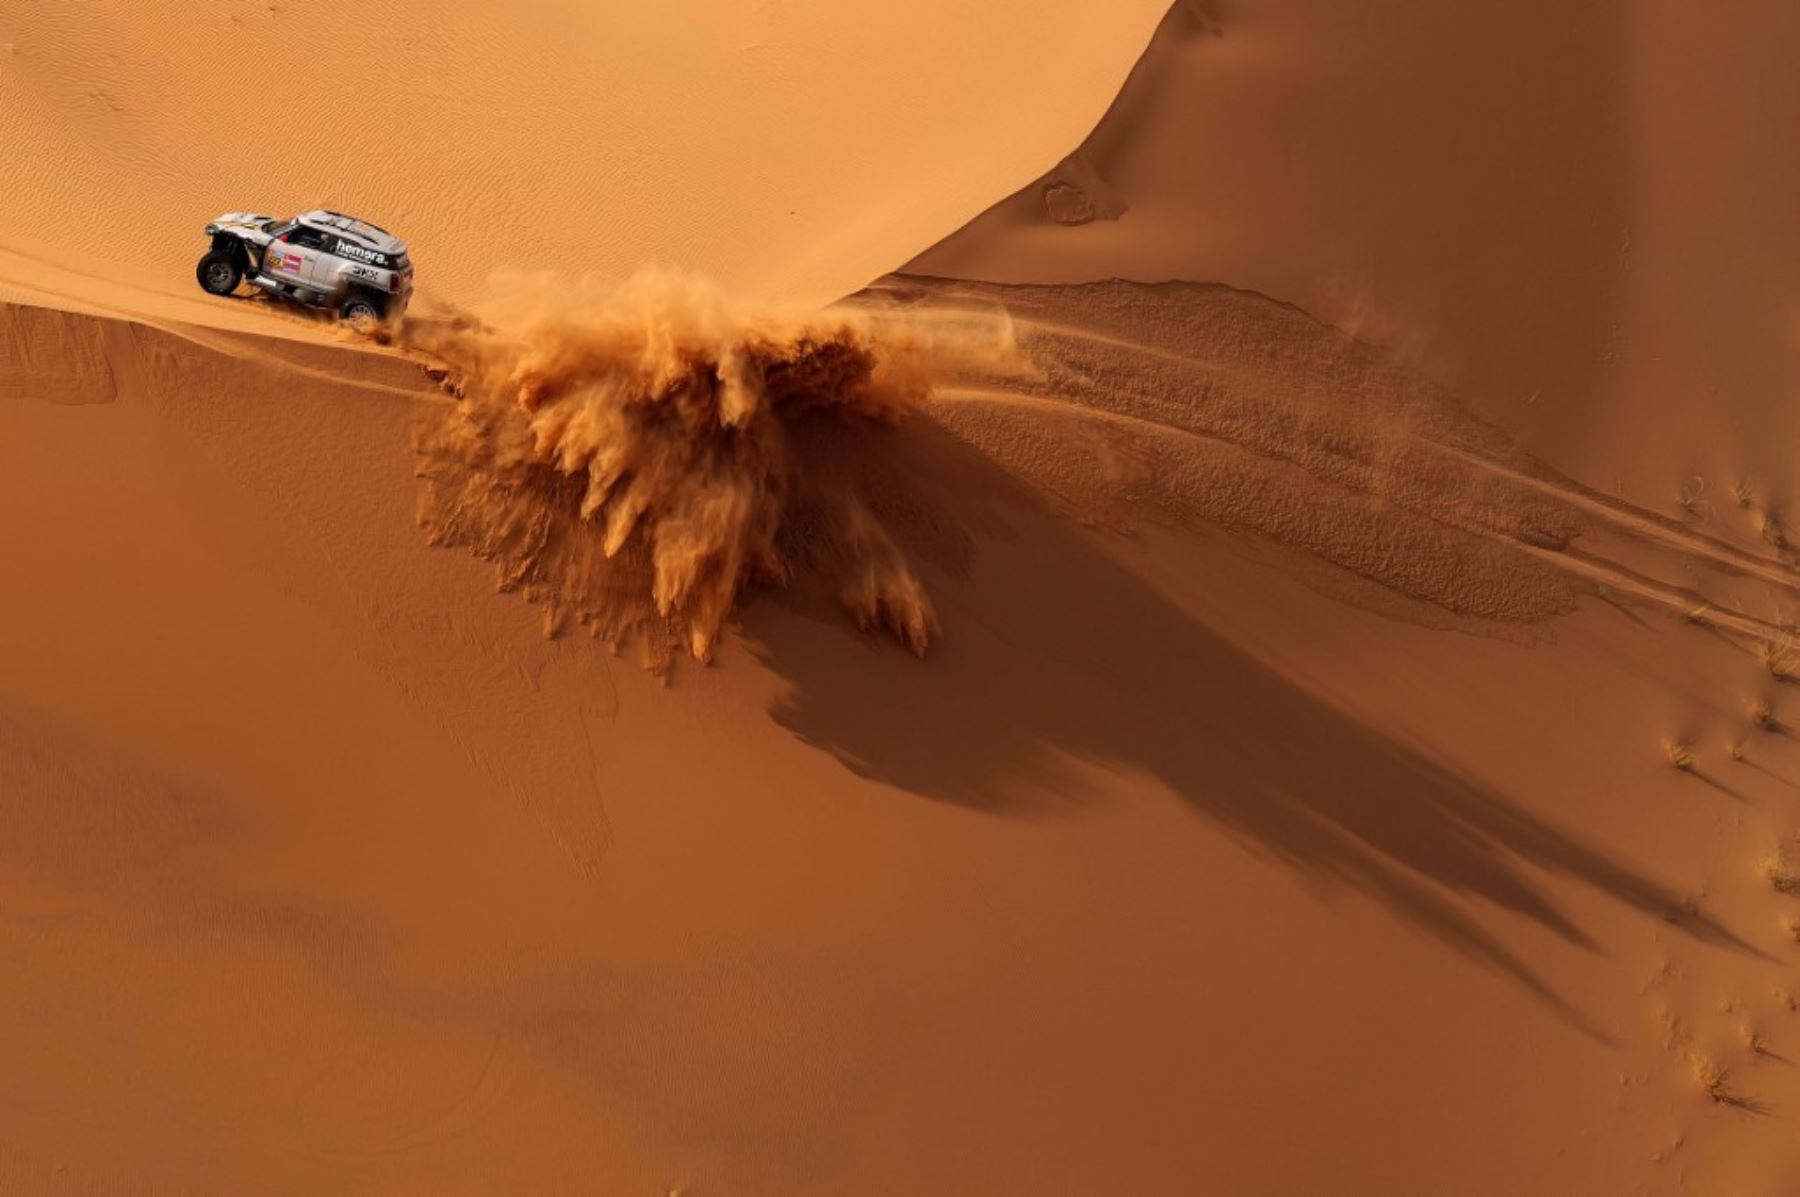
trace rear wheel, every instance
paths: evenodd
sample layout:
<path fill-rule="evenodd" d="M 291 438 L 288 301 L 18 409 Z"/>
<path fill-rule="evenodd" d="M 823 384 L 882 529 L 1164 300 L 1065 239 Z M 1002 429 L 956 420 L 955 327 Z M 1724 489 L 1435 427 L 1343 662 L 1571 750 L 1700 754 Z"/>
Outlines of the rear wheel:
<path fill-rule="evenodd" d="M 381 305 L 373 298 L 363 294 L 352 294 L 339 308 L 339 316 L 342 321 L 358 326 L 367 326 L 380 322 L 382 315 Z"/>
<path fill-rule="evenodd" d="M 231 295 L 242 281 L 243 273 L 237 254 L 221 250 L 215 250 L 202 257 L 197 266 L 196 273 L 199 284 L 208 293 L 221 296 Z"/>

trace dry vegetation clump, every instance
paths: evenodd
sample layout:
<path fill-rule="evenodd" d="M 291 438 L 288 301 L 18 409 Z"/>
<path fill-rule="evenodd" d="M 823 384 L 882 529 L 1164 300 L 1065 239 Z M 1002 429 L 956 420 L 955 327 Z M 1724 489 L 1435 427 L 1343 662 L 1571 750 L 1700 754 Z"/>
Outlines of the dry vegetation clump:
<path fill-rule="evenodd" d="M 1677 504 L 1687 516 L 1704 521 L 1712 515 L 1712 504 L 1703 497 L 1706 486 L 1704 479 L 1697 475 L 1687 483 L 1683 485 L 1676 500 Z"/>
<path fill-rule="evenodd" d="M 1754 727 L 1760 730 L 1769 731 L 1776 730 L 1780 725 L 1772 703 L 1768 699 L 1759 698 L 1752 701 L 1749 708 L 1749 717 Z"/>
<path fill-rule="evenodd" d="M 1672 766 L 1678 770 L 1691 771 L 1696 763 L 1692 747 L 1686 740 L 1666 740 L 1664 744 L 1665 755 Z"/>
<path fill-rule="evenodd" d="M 1793 676 L 1796 663 L 1796 655 L 1793 640 L 1785 636 L 1780 639 L 1760 642 L 1758 649 L 1758 658 L 1765 669 L 1774 677 L 1785 680 Z"/>
<path fill-rule="evenodd" d="M 1782 517 L 1779 511 L 1773 508 L 1766 508 L 1757 513 L 1756 522 L 1758 533 L 1766 543 L 1779 550 L 1783 550 L 1790 546 Z"/>
<path fill-rule="evenodd" d="M 1742 479 L 1733 484 L 1732 491 L 1733 498 L 1740 508 L 1747 509 L 1751 506 L 1754 498 L 1754 486 L 1750 481 Z"/>
<path fill-rule="evenodd" d="M 1779 848 L 1762 862 L 1759 872 L 1775 891 L 1785 894 L 1800 894 L 1800 872 L 1796 872 L 1783 850 Z"/>
<path fill-rule="evenodd" d="M 1730 1085 L 1730 1072 L 1727 1066 L 1713 1058 L 1696 1054 L 1690 1058 L 1695 1079 L 1705 1093 L 1714 1101 L 1723 1104 L 1735 1104 L 1741 1100 Z"/>
<path fill-rule="evenodd" d="M 1740 762 L 1744 760 L 1747 752 L 1747 741 L 1741 738 L 1731 741 L 1727 746 L 1728 756 L 1735 762 Z"/>
<path fill-rule="evenodd" d="M 1769 1108 L 1766 1104 L 1744 1094 L 1731 1085 L 1730 1071 L 1724 1064 L 1710 1057 L 1693 1054 L 1690 1059 L 1695 1079 L 1701 1089 L 1713 1102 L 1750 1114 L 1769 1114 Z"/>

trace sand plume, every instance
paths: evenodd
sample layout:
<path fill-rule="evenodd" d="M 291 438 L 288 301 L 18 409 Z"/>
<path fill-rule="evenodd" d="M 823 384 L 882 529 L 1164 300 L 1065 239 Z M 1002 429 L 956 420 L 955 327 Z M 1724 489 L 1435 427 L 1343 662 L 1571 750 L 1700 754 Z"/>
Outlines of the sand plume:
<path fill-rule="evenodd" d="M 413 320 L 399 334 L 406 344 L 444 363 L 446 385 L 460 400 L 421 434 L 422 520 L 436 543 L 461 545 L 496 563 L 504 586 L 548 605 L 552 628 L 570 616 L 613 642 L 639 636 L 654 663 L 681 649 L 706 660 L 726 618 L 748 587 L 789 583 L 797 566 L 820 574 L 863 627 L 883 627 L 922 654 L 936 626 L 924 587 L 887 533 L 851 491 L 815 482 L 791 433 L 799 421 L 898 422 L 925 394 L 924 343 L 876 326 L 861 314 L 786 315 L 742 310 L 704 280 L 646 272 L 615 291 L 527 288 L 496 305 L 488 319 Z"/>

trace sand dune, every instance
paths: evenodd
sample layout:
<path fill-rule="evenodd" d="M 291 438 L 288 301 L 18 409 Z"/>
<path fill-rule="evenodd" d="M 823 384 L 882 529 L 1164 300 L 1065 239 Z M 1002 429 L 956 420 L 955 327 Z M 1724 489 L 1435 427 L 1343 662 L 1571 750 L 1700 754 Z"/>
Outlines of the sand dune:
<path fill-rule="evenodd" d="M 619 283 L 647 263 L 707 272 L 737 295 L 823 301 L 855 289 L 958 226 L 974 208 L 1037 174 L 1098 118 L 1161 12 L 1161 0 L 1126 0 L 1101 10 L 1069 0 L 1033 5 L 1028 21 L 940 0 L 900 8 L 681 0 L 647 11 L 562 0 L 533 0 L 524 7 L 403 0 L 149 5 L 121 0 L 71 7 L 51 0 L 25 0 L 0 13 L 0 135 L 14 172 L 0 190 L 0 243 L 87 254 L 151 289 L 188 293 L 200 227 L 219 212 L 249 209 L 283 214 L 322 205 L 356 212 L 408 236 L 427 291 L 474 302 L 495 269 L 589 273 Z"/>
<path fill-rule="evenodd" d="M 1624 1167 L 1653 1189 L 1678 1166 L 1747 1181 L 1784 1174 L 1787 1138 L 1707 1095 L 1695 1068 L 1728 1067 L 1727 1096 L 1761 1110 L 1791 1101 L 1777 1061 L 1789 1036 L 1784 899 L 1759 869 L 1788 833 L 1792 743 L 1756 729 L 1748 698 L 1782 709 L 1783 688 L 1729 626 L 1693 626 L 1622 589 L 1521 644 L 1490 619 L 1446 637 L 1399 578 L 1358 593 L 1354 574 L 1207 532 L 1229 510 L 1114 496 L 1086 509 L 1136 535 L 1084 530 L 1042 505 L 1082 506 L 1057 458 L 988 449 L 1003 439 L 949 380 L 927 410 L 897 428 L 814 427 L 921 572 L 947 628 L 927 663 L 865 643 L 831 605 L 764 595 L 710 671 L 678 670 L 670 689 L 584 635 L 545 640 L 539 616 L 472 555 L 431 549 L 414 519 L 413 435 L 449 402 L 411 362 L 371 377 L 363 354 L 269 341 L 218 347 L 92 317 L 11 309 L 35 345 L 97 344 L 117 387 L 113 402 L 45 403 L 31 390 L 7 403 L 8 511 L 53 510 L 51 523 L 14 522 L 8 588 L 8 786 L 56 800 L 11 805 L 8 1041 L 31 1076 L 31 1139 L 8 1145 L 9 1183 L 26 1190 L 153 1169 L 176 1189 L 280 1176 L 350 1192 L 570 1188 L 594 1175 L 699 1192 L 1089 1190 L 1204 1171 L 1245 1192 L 1351 1186 L 1507 1193 L 1544 1175 L 1604 1192 Z M 1582 543 L 1685 570 L 1725 549 L 1642 516 L 1612 528 L 1580 505 Z M 983 310 L 1009 302 L 1027 348 L 1067 295 L 984 289 Z M 1225 1150 L 1292 1118 L 1309 1127 L 1306 1155 Z M 903 280 L 884 288 L 966 320 L 969 290 Z M 1105 345 L 1157 324 L 1150 294 L 1092 329 Z M 1249 296 L 1200 291 L 1278 328 L 1304 318 Z M 91 1127 L 92 1077 L 105 1068 L 107 1109 L 144 1136 Z M 170 1148 L 225 1119 L 236 1133 L 225 1154 Z M 1335 510 L 1356 487 L 1314 475 L 1314 507 Z M 125 1037 L 93 1035 L 105 1009 L 129 1011 Z M 1694 764 L 1671 769 L 1663 738 L 1688 741 Z"/>
<path fill-rule="evenodd" d="M 1662 4 L 1450 5 L 1414 0 L 1347 6 L 1320 0 L 1262 0 L 1238 6 L 1175 5 L 1106 118 L 1062 165 L 917 259 L 908 269 L 1017 283 L 1103 278 L 1224 280 L 1298 304 L 1330 323 L 1408 352 L 1555 463 L 1666 512 L 1685 481 L 1701 474 L 1715 495 L 1744 478 L 1785 502 L 1794 483 L 1786 449 L 1800 434 L 1790 396 L 1800 384 L 1793 328 L 1800 233 L 1784 199 L 1800 188 L 1800 158 L 1786 150 L 1784 130 L 1800 121 L 1800 84 L 1786 53 L 1800 35 L 1800 15 L 1786 6 L 1740 3 L 1702 10 Z"/>
<path fill-rule="evenodd" d="M 314 122 L 269 177 L 292 207 L 314 179 L 398 210 L 440 295 L 373 343 L 259 301 L 215 302 L 191 290 L 192 225 L 245 198 L 194 178 L 257 117 L 232 82 L 184 89 L 205 55 L 350 8 L 30 6 L 0 16 L 0 130 L 26 167 L 0 194 L 0 1191 L 795 1194 L 1784 1193 L 1800 1169 L 1790 1118 L 1800 1101 L 1800 746 L 1792 734 L 1800 576 L 1783 521 L 1788 248 L 1769 196 L 1789 162 L 1716 115 L 1791 99 L 1770 11 L 1378 7 L 1180 3 L 1081 153 L 916 260 L 912 274 L 885 271 L 1078 144 L 1162 14 L 1130 7 L 669 7 L 627 17 L 567 7 L 355 10 L 398 73 L 369 85 L 390 123 L 274 82 L 259 120 Z M 486 289 L 488 269 L 568 270 L 564 222 L 536 217 L 535 200 L 612 216 L 581 252 L 595 280 Z M 146 261 L 113 270 L 105 230 L 146 201 L 158 209 Z M 711 270 L 725 286 L 660 276 L 611 287 L 648 259 Z M 1699 91 L 1645 75 L 1685 35 Z M 1717 434 L 1678 395 L 1715 363 Z M 406 163 L 408 183 L 357 169 L 367 145 Z M 1706 143 L 1717 170 L 1676 189 L 1683 156 Z M 1724 207 L 1747 222 L 1672 249 Z M 506 238 L 460 253 L 501 212 Z"/>

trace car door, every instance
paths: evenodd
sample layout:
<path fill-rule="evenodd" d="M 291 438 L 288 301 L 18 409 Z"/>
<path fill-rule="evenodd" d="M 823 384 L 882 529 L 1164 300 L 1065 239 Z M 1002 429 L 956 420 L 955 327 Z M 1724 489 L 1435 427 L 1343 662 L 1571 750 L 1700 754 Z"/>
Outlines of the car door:
<path fill-rule="evenodd" d="M 312 289 L 318 289 L 316 278 L 320 260 L 323 255 L 324 239 L 318 231 L 304 226 L 298 226 L 271 244 L 265 258 L 264 271 L 282 283 Z"/>

